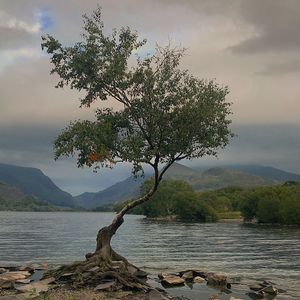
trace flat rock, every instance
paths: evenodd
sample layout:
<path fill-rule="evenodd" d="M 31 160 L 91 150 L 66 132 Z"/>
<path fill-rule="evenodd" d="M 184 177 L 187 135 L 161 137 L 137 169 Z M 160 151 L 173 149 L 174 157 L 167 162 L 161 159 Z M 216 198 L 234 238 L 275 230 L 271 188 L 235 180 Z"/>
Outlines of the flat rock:
<path fill-rule="evenodd" d="M 13 272 L 8 272 L 1 274 L 0 275 L 0 280 L 9 281 L 16 280 L 20 280 L 25 279 L 31 276 L 31 275 L 32 274 L 27 271 L 11 271 Z"/>
<path fill-rule="evenodd" d="M 242 300 L 244 299 L 236 298 L 231 296 L 229 300 Z"/>
<path fill-rule="evenodd" d="M 48 278 L 43 280 L 35 282 L 17 287 L 16 286 L 16 290 L 23 293 L 35 291 L 34 292 L 37 294 L 41 293 L 42 292 L 46 292 L 50 289 L 53 288 L 53 284 L 52 287 L 50 284 L 54 282 L 56 280 L 53 278 Z"/>
<path fill-rule="evenodd" d="M 222 286 L 227 285 L 227 277 L 225 275 L 209 274 L 208 275 L 206 279 L 207 279 L 207 284 L 217 286 Z"/>
<path fill-rule="evenodd" d="M 75 274 L 71 272 L 67 272 L 69 273 L 65 273 L 60 276 L 59 279 L 66 280 L 70 278 Z"/>
<path fill-rule="evenodd" d="M 19 299 L 13 296 L 0 296 L 0 300 L 17 300 Z"/>
<path fill-rule="evenodd" d="M 16 283 L 21 284 L 28 284 L 33 281 L 30 279 L 22 279 L 20 280 L 16 280 Z"/>
<path fill-rule="evenodd" d="M 184 285 L 185 281 L 184 279 L 178 276 L 172 275 L 171 275 L 164 277 L 162 280 L 162 284 L 164 285 L 171 286 L 175 286 Z"/>
<path fill-rule="evenodd" d="M 158 274 L 158 278 L 160 279 L 164 279 L 164 278 L 172 276 L 181 277 L 181 274 L 183 273 L 166 273 L 162 272 Z"/>
<path fill-rule="evenodd" d="M 195 277 L 194 278 L 194 282 L 197 283 L 203 283 L 205 280 L 203 277 L 197 276 Z"/>

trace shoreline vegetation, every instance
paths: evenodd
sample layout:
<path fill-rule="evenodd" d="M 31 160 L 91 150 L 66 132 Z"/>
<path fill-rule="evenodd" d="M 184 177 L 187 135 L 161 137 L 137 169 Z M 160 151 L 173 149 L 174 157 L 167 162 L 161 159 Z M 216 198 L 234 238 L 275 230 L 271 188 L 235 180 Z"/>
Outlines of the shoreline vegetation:
<path fill-rule="evenodd" d="M 181 180 L 164 180 L 161 185 L 156 194 L 151 201 L 140 206 L 129 212 L 131 214 L 144 215 L 148 220 L 165 221 L 198 222 L 226 222 L 263 224 L 284 225 L 292 225 L 299 226 L 300 222 L 299 218 L 300 212 L 300 184 L 297 182 L 288 182 L 276 185 L 259 187 L 226 187 L 221 189 L 204 191 L 195 191 L 189 183 Z M 92 209 L 61 207 L 51 205 L 45 201 L 41 201 L 32 197 L 17 201 L 13 201 L 10 199 L 3 199 L 0 194 L 0 211 L 19 211 L 54 212 L 58 211 L 69 212 L 119 212 L 130 200 L 120 203 L 106 205 Z M 147 193 L 152 183 L 150 178 L 141 187 L 141 194 Z"/>

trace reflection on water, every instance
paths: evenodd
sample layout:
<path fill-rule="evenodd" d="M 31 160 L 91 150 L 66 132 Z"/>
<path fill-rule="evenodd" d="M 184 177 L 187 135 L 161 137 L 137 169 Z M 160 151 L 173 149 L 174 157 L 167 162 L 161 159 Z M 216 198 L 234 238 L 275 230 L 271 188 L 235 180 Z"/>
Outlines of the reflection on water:
<path fill-rule="evenodd" d="M 300 298 L 300 289 L 298 285 L 300 281 L 300 228 L 277 227 L 277 228 L 222 223 L 210 224 L 193 224 L 154 222 L 146 220 L 139 216 L 127 216 L 124 224 L 120 229 L 113 241 L 114 248 L 135 264 L 146 267 L 155 272 L 164 268 L 174 269 L 196 268 L 222 272 L 246 281 L 261 279 L 268 279 L 274 281 L 279 286 L 288 290 L 295 295 L 295 299 Z M 83 259 L 85 253 L 93 251 L 95 247 L 95 237 L 99 228 L 110 223 L 113 217 L 111 213 L 72 213 L 60 212 L 54 213 L 0 212 L 0 261 L 22 263 L 27 261 L 46 262 L 57 264 Z"/>

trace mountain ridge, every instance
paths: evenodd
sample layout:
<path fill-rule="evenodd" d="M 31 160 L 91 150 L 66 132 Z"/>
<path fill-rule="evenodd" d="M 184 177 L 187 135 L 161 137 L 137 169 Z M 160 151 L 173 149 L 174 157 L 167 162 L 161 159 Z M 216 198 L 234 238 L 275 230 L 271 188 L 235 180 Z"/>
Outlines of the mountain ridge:
<path fill-rule="evenodd" d="M 243 165 L 235 165 L 240 166 L 238 170 L 233 168 L 225 167 L 224 166 L 211 168 L 204 170 L 199 170 L 176 163 L 172 166 L 170 168 L 165 175 L 165 179 L 174 180 L 186 180 L 192 185 L 195 190 L 204 190 L 217 189 L 229 186 L 239 186 L 243 187 L 262 186 L 277 184 L 281 182 L 289 181 L 298 178 L 299 180 L 294 180 L 300 182 L 300 176 L 300 175 L 288 172 L 271 167 L 260 166 L 263 169 L 268 167 L 269 174 L 273 169 L 277 175 L 272 176 L 267 173 L 265 177 L 257 175 L 258 171 L 249 173 L 243 171 Z M 97 196 L 95 198 L 92 193 L 88 193 L 89 198 L 84 197 L 84 193 L 74 198 L 80 199 L 80 205 L 87 208 L 95 208 L 95 207 L 124 201 L 134 197 L 138 196 L 140 184 L 145 180 L 140 180 L 138 184 L 130 187 L 130 192 L 126 190 L 133 178 L 129 177 L 124 180 L 115 184 L 108 188 L 99 192 L 96 192 Z M 123 188 L 118 191 L 118 197 L 111 197 L 109 201 L 107 201 L 106 194 L 118 190 L 118 186 Z M 148 178 L 152 175 L 147 174 L 146 178 Z M 259 169 L 259 165 L 255 165 L 258 169 Z M 93 200 L 91 205 L 91 197 Z M 250 165 L 244 165 L 249 167 Z M 278 180 L 279 177 L 282 180 Z"/>
<path fill-rule="evenodd" d="M 8 164 L 0 163 L 0 181 L 1 181 L 18 189 L 26 194 L 26 195 L 35 197 L 39 199 L 47 202 L 54 205 L 66 207 L 75 207 L 72 195 L 62 190 L 57 186 L 53 182 L 49 177 L 44 174 L 41 170 L 37 168 L 17 166 Z"/>

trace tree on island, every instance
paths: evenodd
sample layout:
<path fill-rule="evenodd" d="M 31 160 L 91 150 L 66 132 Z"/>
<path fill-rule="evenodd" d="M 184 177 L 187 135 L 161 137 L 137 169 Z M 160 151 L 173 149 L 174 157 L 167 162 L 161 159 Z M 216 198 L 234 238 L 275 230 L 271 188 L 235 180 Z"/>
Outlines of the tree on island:
<path fill-rule="evenodd" d="M 51 55 L 52 71 L 60 77 L 57 87 L 67 86 L 81 92 L 84 96 L 80 101 L 82 107 L 88 107 L 98 100 L 112 99 L 119 104 L 117 108 L 103 107 L 96 110 L 94 121 L 85 120 L 72 122 L 55 140 L 55 157 L 66 156 L 76 156 L 78 167 L 85 166 L 99 168 L 111 168 L 119 162 L 127 162 L 133 165 L 132 173 L 136 176 L 142 175 L 145 164 L 153 168 L 153 185 L 145 195 L 128 203 L 115 217 L 110 225 L 100 229 L 98 233 L 96 251 L 86 256 L 87 260 L 80 265 L 81 270 L 105 262 L 108 270 L 111 261 L 120 260 L 129 265 L 126 259 L 115 252 L 111 247 L 111 239 L 123 222 L 124 215 L 133 208 L 149 200 L 157 190 L 164 175 L 173 163 L 186 159 L 199 158 L 208 155 L 216 155 L 218 150 L 226 146 L 232 134 L 229 128 L 230 103 L 226 102 L 228 88 L 219 86 L 214 80 L 201 80 L 189 74 L 187 70 L 180 69 L 180 63 L 186 50 L 168 45 L 164 47 L 157 46 L 154 51 L 147 49 L 151 54 L 146 55 L 139 49 L 146 45 L 146 40 L 140 40 L 136 32 L 125 26 L 118 30 L 114 29 L 110 35 L 105 34 L 100 7 L 90 16 L 83 15 L 84 22 L 82 40 L 71 46 L 64 46 L 56 39 L 49 35 L 43 37 L 42 47 Z M 108 276 L 118 278 L 117 274 L 110 272 Z"/>

